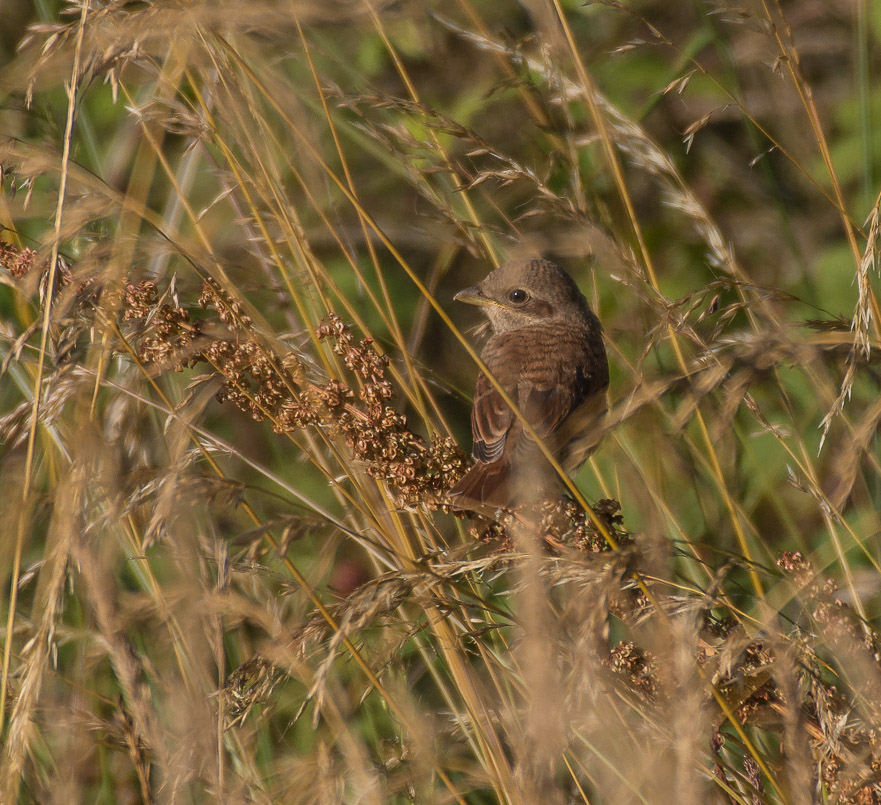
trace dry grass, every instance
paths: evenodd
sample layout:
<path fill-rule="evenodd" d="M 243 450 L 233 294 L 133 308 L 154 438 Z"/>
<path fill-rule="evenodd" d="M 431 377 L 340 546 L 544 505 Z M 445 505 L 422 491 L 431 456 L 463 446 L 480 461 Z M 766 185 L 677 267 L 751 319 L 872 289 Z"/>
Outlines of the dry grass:
<path fill-rule="evenodd" d="M 5 593 L 0 801 L 429 803 L 881 803 L 881 654 L 875 631 L 881 612 L 877 261 L 880 155 L 872 129 L 881 22 L 870 5 L 753 2 L 714 11 L 657 4 L 385 4 L 86 3 L 30 27 L 0 74 L 0 478 L 0 575 Z M 480 340 L 450 296 L 511 254 L 539 251 L 565 261 L 603 319 L 613 373 L 610 433 L 579 477 L 576 500 L 547 502 L 536 528 L 508 515 L 493 523 L 449 513 L 443 495 L 468 466 L 467 397 Z"/>

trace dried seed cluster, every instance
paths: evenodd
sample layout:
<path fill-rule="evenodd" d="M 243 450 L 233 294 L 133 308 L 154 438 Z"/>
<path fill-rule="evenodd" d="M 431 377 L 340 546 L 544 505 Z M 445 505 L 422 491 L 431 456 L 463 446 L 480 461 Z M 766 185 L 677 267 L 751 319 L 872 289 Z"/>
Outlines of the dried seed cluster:
<path fill-rule="evenodd" d="M 776 562 L 780 568 L 793 576 L 802 589 L 804 595 L 813 607 L 811 614 L 813 620 L 822 630 L 823 636 L 837 652 L 846 651 L 851 654 L 858 653 L 875 663 L 879 662 L 878 635 L 863 623 L 856 612 L 836 596 L 838 588 L 834 580 L 828 579 L 821 581 L 811 565 L 800 552 L 784 551 Z"/>
<path fill-rule="evenodd" d="M 657 663 L 655 658 L 649 653 L 631 641 L 622 641 L 611 649 L 608 659 L 605 663 L 615 675 L 625 679 L 629 688 L 646 701 L 652 702 L 658 699 L 660 690 L 657 677 Z"/>
<path fill-rule="evenodd" d="M 595 521 L 600 522 L 619 548 L 634 544 L 631 535 L 622 528 L 621 505 L 617 500 L 602 499 L 591 507 L 596 520 L 571 499 L 565 497 L 547 498 L 538 504 L 536 530 L 546 545 L 553 550 L 573 550 L 586 554 L 600 554 L 612 550 L 611 545 Z M 515 526 L 515 518 L 509 514 L 504 514 L 497 520 L 478 519 L 468 531 L 476 541 L 497 545 L 501 551 L 514 550 L 514 542 L 509 530 Z"/>
<path fill-rule="evenodd" d="M 250 658 L 232 672 L 229 676 L 224 687 L 224 692 L 227 698 L 227 720 L 225 725 L 227 729 L 243 724 L 255 706 L 265 706 L 267 702 L 271 702 L 272 693 L 283 676 L 282 672 L 266 658 L 258 654 Z"/>
<path fill-rule="evenodd" d="M 38 252 L 26 247 L 19 248 L 0 239 L 0 266 L 8 271 L 13 279 L 18 280 L 24 279 L 36 269 L 40 271 L 40 291 L 42 297 L 48 284 L 48 259 L 41 258 Z M 68 262 L 63 256 L 58 255 L 55 265 L 54 287 L 56 291 L 71 285 L 75 280 L 74 274 Z M 77 295 L 86 296 L 86 292 L 92 290 L 95 280 L 92 276 L 80 281 L 77 287 Z"/>
<path fill-rule="evenodd" d="M 807 703 L 811 711 L 810 719 L 815 724 L 813 751 L 818 760 L 821 778 L 833 801 L 842 805 L 881 805 L 881 733 L 871 724 L 863 726 L 853 717 L 853 704 L 840 694 L 836 686 L 825 681 L 818 669 L 810 679 L 810 697 Z M 809 562 L 798 552 L 785 551 L 778 558 L 777 565 L 792 577 L 801 588 L 810 609 L 813 625 L 837 657 L 847 656 L 865 669 L 874 671 L 865 675 L 860 693 L 866 708 L 874 709 L 881 696 L 878 637 L 849 606 L 836 597 L 837 588 L 832 580 L 822 581 Z"/>
<path fill-rule="evenodd" d="M 23 248 L 19 249 L 13 245 L 0 240 L 0 265 L 7 269 L 14 279 L 21 279 L 31 271 L 37 260 L 37 254 L 34 250 L 27 248 Z"/>
<path fill-rule="evenodd" d="M 440 509 L 446 491 L 465 470 L 466 456 L 449 436 L 426 442 L 408 428 L 406 417 L 389 404 L 396 390 L 386 376 L 388 359 L 377 352 L 370 337 L 357 341 L 340 317 L 331 313 L 328 322 L 317 328 L 318 339 L 328 341 L 353 378 L 352 384 L 336 379 L 321 384 L 308 381 L 300 361 L 293 354 L 282 360 L 258 340 L 243 306 L 213 282 L 206 282 L 199 300 L 202 307 L 212 307 L 228 330 L 223 338 L 209 337 L 201 322 L 192 322 L 187 309 L 162 303 L 153 282 L 126 285 L 124 298 L 125 320 L 141 320 L 146 324 L 138 355 L 146 362 L 178 370 L 206 361 L 224 378 L 217 400 L 231 402 L 258 421 L 270 420 L 276 433 L 317 426 L 332 438 L 342 437 L 355 460 L 364 463 L 368 476 L 384 481 L 394 493 L 395 505 L 402 507 L 421 504 Z"/>
<path fill-rule="evenodd" d="M 123 320 L 128 321 L 144 321 L 145 328 L 141 335 L 138 356 L 142 362 L 177 371 L 195 365 L 199 359 L 197 344 L 201 336 L 201 323 L 191 323 L 189 312 L 184 308 L 161 302 L 156 284 L 145 280 L 135 284 L 126 282 L 123 292 Z"/>
<path fill-rule="evenodd" d="M 570 547 L 585 553 L 602 553 L 611 550 L 611 545 L 594 520 L 575 502 L 565 498 L 546 502 L 543 506 L 541 512 L 540 532 L 549 544 Z M 622 529 L 621 505 L 618 501 L 610 499 L 601 499 L 592 509 L 596 518 L 613 538 L 618 546 L 622 547 L 632 544 L 632 539 L 628 533 Z"/>
<path fill-rule="evenodd" d="M 342 358 L 348 370 L 356 376 L 360 387 L 356 393 L 348 386 L 336 384 L 324 388 L 324 404 L 335 413 L 333 421 L 355 457 L 366 462 L 368 475 L 384 481 L 396 491 L 396 506 L 408 506 L 423 502 L 434 508 L 441 506 L 447 490 L 464 471 L 466 466 L 465 455 L 450 437 L 435 438 L 428 444 L 407 428 L 406 418 L 386 402 L 394 396 L 393 386 L 385 376 L 389 358 L 376 352 L 371 337 L 356 341 L 348 328 L 336 314 L 331 314 L 328 323 L 318 328 L 318 338 L 331 340 L 333 352 Z M 356 397 L 362 404 L 354 405 L 348 401 Z"/>

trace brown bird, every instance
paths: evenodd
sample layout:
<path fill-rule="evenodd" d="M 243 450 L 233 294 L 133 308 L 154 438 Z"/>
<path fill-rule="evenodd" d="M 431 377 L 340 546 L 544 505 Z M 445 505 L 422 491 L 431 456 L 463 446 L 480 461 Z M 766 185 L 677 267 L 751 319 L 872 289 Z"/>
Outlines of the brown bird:
<path fill-rule="evenodd" d="M 548 260 L 537 259 L 513 260 L 492 271 L 483 281 L 454 295 L 456 300 L 483 307 L 493 333 L 481 353 L 484 363 L 564 469 L 570 474 L 580 467 L 602 438 L 602 423 L 607 407 L 606 398 L 609 376 L 601 325 L 573 280 L 563 269 Z M 483 512 L 536 502 L 555 480 L 555 474 L 535 443 L 483 371 L 477 379 L 472 412 L 474 466 L 448 492 L 453 508 Z"/>

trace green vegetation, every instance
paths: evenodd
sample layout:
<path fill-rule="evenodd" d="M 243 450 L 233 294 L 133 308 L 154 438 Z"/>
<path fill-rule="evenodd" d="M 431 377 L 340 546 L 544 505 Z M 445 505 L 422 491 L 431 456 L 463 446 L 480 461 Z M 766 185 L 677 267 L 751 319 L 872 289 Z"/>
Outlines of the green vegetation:
<path fill-rule="evenodd" d="M 636 2 L 242 3 L 82 2 L 11 3 L 0 38 L 0 576 L 2 619 L 0 801 L 347 803 L 881 803 L 881 484 L 877 246 L 881 158 L 881 7 L 866 0 L 715 5 Z M 576 480 L 583 502 L 548 502 L 537 534 L 509 515 L 496 522 L 449 513 L 443 495 L 467 467 L 469 394 L 477 371 L 478 313 L 451 300 L 510 255 L 540 252 L 566 265 L 604 322 L 612 375 L 608 435 Z"/>

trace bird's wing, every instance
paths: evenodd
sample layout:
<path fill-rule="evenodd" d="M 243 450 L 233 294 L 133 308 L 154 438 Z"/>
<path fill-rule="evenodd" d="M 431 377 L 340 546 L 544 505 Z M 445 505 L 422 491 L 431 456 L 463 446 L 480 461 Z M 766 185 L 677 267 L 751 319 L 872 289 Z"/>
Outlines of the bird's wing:
<path fill-rule="evenodd" d="M 544 440 L 556 433 L 568 416 L 588 398 L 608 384 L 607 369 L 599 364 L 589 337 L 582 329 L 560 324 L 553 326 L 535 327 L 529 335 L 531 350 L 535 358 L 523 367 L 517 382 L 517 400 L 522 412 L 540 438 Z"/>
<path fill-rule="evenodd" d="M 596 367 L 586 363 L 583 355 L 578 355 L 579 360 L 574 367 L 548 363 L 541 371 L 524 373 L 518 384 L 518 403 L 521 410 L 538 435 L 543 439 L 557 433 L 571 415 L 580 410 L 591 400 L 602 400 L 601 409 L 605 409 L 605 391 L 608 385 L 608 371 L 604 364 Z M 591 368 L 585 372 L 586 365 Z"/>
<path fill-rule="evenodd" d="M 556 356 L 557 338 L 542 332 L 540 327 L 510 332 L 493 338 L 487 344 L 482 356 L 487 366 L 539 435 L 543 439 L 555 430 L 573 408 L 573 377 L 563 377 L 564 370 Z M 481 373 L 478 377 L 472 411 L 473 455 L 478 462 L 491 463 L 497 461 L 504 452 L 512 431 L 520 429 L 519 421 L 487 376 Z M 534 350 L 536 346 L 540 350 L 537 357 Z"/>
<path fill-rule="evenodd" d="M 555 434 L 567 417 L 589 397 L 603 392 L 608 383 L 608 373 L 604 353 L 596 351 L 584 332 L 564 325 L 523 329 L 496 336 L 488 342 L 483 354 L 487 366 L 520 410 L 540 438 L 544 440 Z M 498 460 L 503 455 L 511 432 L 519 427 L 518 420 L 489 379 L 482 372 L 478 378 L 472 411 L 473 455 L 477 461 L 488 463 Z M 517 439 L 519 450 L 528 447 L 532 439 Z"/>
<path fill-rule="evenodd" d="M 478 376 L 472 410 L 473 457 L 477 462 L 491 463 L 500 459 L 504 453 L 510 430 L 517 422 L 515 415 L 486 375 L 482 371 Z M 484 347 L 481 356 L 490 371 L 505 391 L 519 406 L 518 393 L 518 382 L 523 363 L 521 337 L 515 332 L 493 336 Z"/>
<path fill-rule="evenodd" d="M 534 380 L 526 379 L 519 384 L 518 403 L 522 412 L 539 437 L 544 439 L 554 432 L 572 411 L 576 403 L 581 401 L 580 397 L 576 396 L 572 383 L 562 380 L 555 382 L 551 379 L 547 385 L 543 382 L 538 386 Z"/>
<path fill-rule="evenodd" d="M 473 456 L 476 461 L 490 463 L 497 461 L 503 454 L 508 433 L 515 418 L 513 412 L 484 373 L 478 375 L 472 412 Z M 508 387 L 496 371 L 492 371 L 509 394 L 514 394 L 514 388 Z"/>

